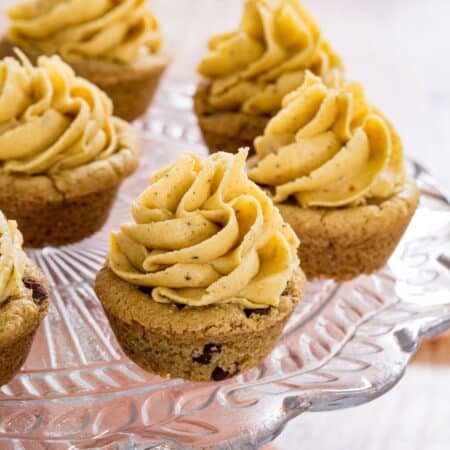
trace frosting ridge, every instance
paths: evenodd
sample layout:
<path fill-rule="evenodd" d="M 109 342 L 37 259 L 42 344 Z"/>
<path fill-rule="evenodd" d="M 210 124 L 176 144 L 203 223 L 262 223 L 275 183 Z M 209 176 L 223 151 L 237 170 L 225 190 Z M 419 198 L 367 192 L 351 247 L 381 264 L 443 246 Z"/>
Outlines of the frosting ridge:
<path fill-rule="evenodd" d="M 8 299 L 22 296 L 31 298 L 31 291 L 25 288 L 22 280 L 24 275 L 24 271 L 26 262 L 26 256 L 22 248 L 22 236 L 15 221 L 8 221 L 0 210 L 0 308 Z"/>
<path fill-rule="evenodd" d="M 255 147 L 258 157 L 258 164 L 250 170 L 249 177 L 259 184 L 271 187 L 274 191 L 274 201 L 280 203 L 293 196 L 301 206 L 337 207 L 366 201 L 371 198 L 387 198 L 394 194 L 404 182 L 405 174 L 401 141 L 389 121 L 367 101 L 362 86 L 336 77 L 327 85 L 319 78 L 308 72 L 302 86 L 284 98 L 282 109 L 268 124 L 263 135 L 255 139 Z"/>
<path fill-rule="evenodd" d="M 43 0 L 32 0 L 23 2 L 10 8 L 8 12 L 11 22 L 8 32 L 8 39 L 18 46 L 31 45 L 49 55 L 57 53 L 67 60 L 79 58 L 91 58 L 104 59 L 126 64 L 132 62 L 142 54 L 156 54 L 161 48 L 162 40 L 159 23 L 148 7 L 146 0 Z"/>
<path fill-rule="evenodd" d="M 109 266 L 116 275 L 129 283 L 152 288 L 151 295 L 154 301 L 165 303 L 175 303 L 196 306 L 234 302 L 248 307 L 261 308 L 278 305 L 279 299 L 298 262 L 297 252 L 298 240 L 290 227 L 284 223 L 278 211 L 264 192 L 248 179 L 245 170 L 246 151 L 241 151 L 237 156 L 220 152 L 204 160 L 196 154 L 185 154 L 174 163 L 156 173 L 151 179 L 152 183 L 139 197 L 132 208 L 134 223 L 121 225 L 120 231 L 111 235 L 111 250 L 109 256 Z"/>
<path fill-rule="evenodd" d="M 18 52 L 21 62 L 11 57 L 0 61 L 0 172 L 32 175 L 46 173 L 56 173 L 84 165 L 93 161 L 107 159 L 120 149 L 119 134 L 123 121 L 112 116 L 113 109 L 111 100 L 96 86 L 81 78 L 76 77 L 72 69 L 57 56 L 39 58 L 37 66 L 32 66 L 23 54 Z"/>
<path fill-rule="evenodd" d="M 328 72 L 334 68 L 342 69 L 342 63 L 329 44 L 323 38 L 315 21 L 297 0 L 246 0 L 243 17 L 238 31 L 214 36 L 209 43 L 210 52 L 199 64 L 199 73 L 212 80 L 208 101 L 211 107 L 221 110 L 238 110 L 250 114 L 268 114 L 276 112 L 280 108 L 283 97 L 302 83 L 304 79 L 304 70 L 309 69 L 321 76 L 327 76 Z"/>

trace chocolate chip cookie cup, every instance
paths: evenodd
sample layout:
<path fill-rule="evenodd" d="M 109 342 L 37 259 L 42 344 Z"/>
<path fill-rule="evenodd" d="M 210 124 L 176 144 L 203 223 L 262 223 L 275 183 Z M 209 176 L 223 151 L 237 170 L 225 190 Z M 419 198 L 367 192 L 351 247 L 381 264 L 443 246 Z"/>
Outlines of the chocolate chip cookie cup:
<path fill-rule="evenodd" d="M 279 111 L 284 96 L 302 84 L 306 70 L 310 70 L 326 79 L 334 71 L 344 72 L 342 62 L 322 35 L 316 22 L 297 0 L 282 0 L 275 2 L 264 0 L 246 0 L 243 15 L 238 31 L 216 35 L 209 42 L 209 52 L 199 64 L 198 72 L 204 79 L 198 86 L 194 99 L 195 110 L 205 143 L 211 152 L 224 151 L 235 153 L 242 147 L 248 147 L 253 151 L 253 142 L 256 137 L 262 135 L 267 122 Z"/>
<path fill-rule="evenodd" d="M 332 210 L 325 208 L 299 208 L 294 204 L 278 204 L 281 214 L 303 240 L 299 255 L 308 278 L 332 278 L 343 281 L 352 279 L 362 274 L 372 274 L 384 266 L 395 249 L 408 226 L 418 205 L 420 193 L 418 187 L 412 179 L 408 179 L 400 192 L 386 200 L 362 206 Z"/>
<path fill-rule="evenodd" d="M 168 376 L 198 381 L 221 381 L 243 372 L 261 363 L 275 346 L 287 321 L 304 293 L 305 279 L 303 273 L 297 269 L 280 298 L 278 306 L 261 309 L 244 308 L 236 304 L 213 305 L 200 308 L 193 306 L 182 307 L 174 304 L 163 304 L 153 301 L 148 293 L 122 280 L 114 274 L 110 268 L 106 267 L 99 274 L 96 281 L 95 290 L 101 300 L 109 321 L 119 343 L 127 356 L 143 369 L 164 377 Z"/>
<path fill-rule="evenodd" d="M 263 135 L 255 140 L 256 155 L 250 165 L 249 177 L 270 192 L 283 217 L 292 227 L 302 241 L 299 255 L 308 278 L 333 278 L 337 280 L 349 280 L 359 275 L 373 273 L 384 266 L 403 235 L 418 205 L 420 192 L 414 181 L 408 177 L 405 170 L 402 143 L 390 122 L 368 102 L 361 85 L 336 79 L 336 86 L 327 86 L 317 77 L 308 72 L 303 85 L 284 99 L 282 110 L 269 122 Z"/>
<path fill-rule="evenodd" d="M 46 317 L 50 303 L 48 283 L 42 273 L 31 261 L 27 259 L 21 247 L 22 243 L 22 238 L 15 222 L 7 220 L 0 211 L 0 386 L 8 383 L 13 378 L 23 365 L 28 355 L 36 332 L 42 320 Z"/>
<path fill-rule="evenodd" d="M 260 363 L 275 346 L 285 325 L 304 293 L 305 279 L 297 257 L 298 240 L 289 226 L 285 223 L 267 195 L 248 179 L 245 169 L 246 150 L 235 156 L 220 152 L 204 160 L 194 154 L 187 154 L 154 175 L 150 187 L 142 193 L 132 208 L 134 223 L 121 225 L 120 231 L 111 235 L 111 247 L 107 263 L 96 278 L 95 289 L 117 338 L 125 353 L 142 368 L 162 376 L 179 377 L 195 381 L 220 381 L 243 372 Z"/>
<path fill-rule="evenodd" d="M 26 246 L 36 247 L 64 245 L 84 239 L 99 230 L 105 223 L 121 182 L 137 168 L 140 146 L 137 136 L 131 125 L 112 115 L 112 104 L 106 95 L 90 82 L 75 76 L 73 70 L 56 56 L 40 58 L 37 66 L 32 66 L 23 54 L 18 53 L 21 61 L 8 57 L 0 62 L 0 67 L 9 75 L 1 80 L 0 110 L 3 126 L 0 131 L 0 208 L 11 218 L 17 221 L 22 232 Z M 12 97 L 16 100 L 12 106 L 10 101 Z"/>
<path fill-rule="evenodd" d="M 170 57 L 162 50 L 162 37 L 159 23 L 149 8 L 145 0 L 126 0 L 118 2 L 88 2 L 84 0 L 49 2 L 45 6 L 38 0 L 22 2 L 8 9 L 10 23 L 3 45 L 5 53 L 14 46 L 19 47 L 35 63 L 40 56 L 57 54 L 74 69 L 77 75 L 89 80 L 103 90 L 113 101 L 115 115 L 129 121 L 136 119 L 145 113 L 152 100 L 162 75 L 170 62 Z"/>

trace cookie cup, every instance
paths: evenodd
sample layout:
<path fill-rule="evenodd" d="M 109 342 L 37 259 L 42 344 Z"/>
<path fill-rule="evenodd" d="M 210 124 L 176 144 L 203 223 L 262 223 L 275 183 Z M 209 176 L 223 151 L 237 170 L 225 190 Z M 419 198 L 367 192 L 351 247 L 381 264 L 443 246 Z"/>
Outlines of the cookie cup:
<path fill-rule="evenodd" d="M 170 62 L 170 57 L 166 54 L 162 53 L 142 57 L 131 64 L 126 65 L 98 59 L 89 59 L 65 60 L 74 70 L 78 76 L 85 78 L 95 84 L 110 97 L 114 105 L 114 115 L 128 121 L 132 121 L 144 115 L 152 101 L 162 75 Z M 21 45 L 20 48 L 34 64 L 43 53 L 32 47 Z M 9 56 L 14 56 L 14 45 L 4 39 L 0 47 L 2 57 Z"/>
<path fill-rule="evenodd" d="M 0 306 L 0 386 L 8 383 L 17 373 L 23 365 L 28 355 L 36 332 L 40 324 L 47 314 L 50 303 L 49 294 L 49 288 L 46 280 L 41 271 L 33 263 L 29 262 L 25 269 L 25 279 L 27 287 L 33 288 L 33 303 L 26 299 L 16 299 L 8 301 L 2 306 Z"/>
<path fill-rule="evenodd" d="M 181 307 L 174 304 L 163 304 L 153 301 L 149 294 L 116 276 L 109 268 L 105 266 L 97 276 L 95 290 L 103 306 L 118 341 L 125 353 L 138 365 L 145 370 L 163 376 L 177 377 L 195 381 L 220 381 L 246 371 L 262 362 L 274 347 L 279 338 L 286 323 L 304 293 L 305 277 L 300 269 L 296 270 L 280 300 L 279 306 L 261 310 L 248 310 L 234 303 L 201 307 Z"/>
<path fill-rule="evenodd" d="M 0 208 L 6 216 L 17 221 L 24 238 L 24 246 L 38 248 L 48 245 L 56 246 L 68 244 L 84 239 L 99 230 L 107 219 L 118 189 L 123 180 L 138 167 L 139 143 L 131 127 L 119 119 L 119 138 L 122 148 L 107 159 L 95 161 L 86 165 L 52 174 L 35 175 L 31 176 L 0 172 Z"/>
<path fill-rule="evenodd" d="M 370 274 L 382 268 L 386 263 L 396 247 L 410 222 L 418 205 L 420 193 L 415 181 L 409 178 L 400 192 L 388 199 L 363 206 L 338 208 L 303 208 L 294 204 L 284 203 L 277 205 L 285 221 L 289 223 L 301 240 L 302 244 L 299 250 L 301 265 L 308 279 L 321 278 L 332 278 L 339 281 L 348 280 L 362 274 Z"/>
<path fill-rule="evenodd" d="M 208 95 L 210 87 L 210 83 L 204 82 L 198 85 L 197 90 L 194 96 L 194 110 L 202 133 L 203 139 L 210 152 L 225 151 L 231 153 L 236 153 L 241 147 L 248 147 L 253 154 L 254 148 L 253 143 L 255 138 L 263 134 L 270 117 L 246 114 L 241 112 L 228 112 L 214 111 L 208 103 Z"/>

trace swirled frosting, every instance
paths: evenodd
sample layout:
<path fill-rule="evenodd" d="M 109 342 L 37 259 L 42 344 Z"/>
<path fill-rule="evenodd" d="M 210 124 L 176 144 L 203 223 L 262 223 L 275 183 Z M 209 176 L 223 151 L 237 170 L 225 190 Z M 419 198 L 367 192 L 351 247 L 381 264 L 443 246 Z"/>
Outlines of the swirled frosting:
<path fill-rule="evenodd" d="M 284 223 L 278 211 L 265 193 L 247 178 L 245 169 L 246 151 L 241 150 L 238 156 L 219 152 L 205 160 L 194 154 L 187 154 L 179 158 L 174 164 L 159 171 L 152 178 L 152 183 L 135 202 L 132 211 L 135 223 L 123 225 L 118 233 L 112 234 L 109 267 L 119 277 L 134 285 L 152 287 L 151 296 L 157 302 L 168 303 L 172 302 L 194 306 L 234 302 L 248 307 L 259 308 L 277 306 L 281 295 L 298 264 L 297 253 L 298 241 L 292 229 Z"/>
<path fill-rule="evenodd" d="M 124 63 L 131 63 L 141 55 L 157 53 L 161 47 L 162 39 L 158 21 L 149 9 L 146 0 L 33 0 L 22 2 L 8 10 L 11 23 L 8 33 L 8 40 L 19 46 L 30 45 L 49 55 L 57 53 L 68 61 L 81 58 L 89 58 L 109 60 Z"/>
<path fill-rule="evenodd" d="M 199 73 L 212 80 L 208 98 L 208 102 L 211 108 L 217 110 L 239 110 L 245 113 L 257 115 L 273 114 L 279 110 L 284 96 L 302 84 L 306 68 L 325 78 L 333 68 L 342 69 L 341 61 L 321 35 L 319 28 L 313 19 L 297 0 L 246 0 L 243 17 L 238 31 L 223 34 L 213 37 L 208 44 L 210 52 L 199 64 Z"/>
<path fill-rule="evenodd" d="M 337 207 L 363 202 L 371 198 L 387 198 L 394 194 L 405 180 L 402 145 L 400 139 L 387 119 L 367 101 L 361 85 L 336 78 L 333 86 L 328 86 L 319 78 L 308 72 L 302 86 L 284 98 L 282 110 L 268 124 L 263 135 L 255 140 L 255 147 L 258 157 L 258 164 L 250 170 L 249 177 L 259 184 L 271 187 L 274 191 L 274 201 L 280 203 L 292 196 L 303 206 Z"/>
<path fill-rule="evenodd" d="M 13 58 L 6 58 L 0 62 L 0 172 L 34 175 L 34 174 L 53 173 L 85 165 L 93 161 L 106 159 L 120 149 L 118 141 L 118 130 L 122 125 L 122 120 L 112 117 L 112 103 L 106 95 L 94 85 L 83 79 L 76 77 L 72 69 L 57 56 L 49 57 L 40 57 L 37 66 L 33 66 L 20 52 L 21 62 Z"/>
<path fill-rule="evenodd" d="M 0 213 L 0 308 L 8 299 L 22 296 L 31 298 L 31 291 L 25 288 L 22 280 L 24 275 L 24 270 L 26 262 L 26 256 L 22 248 L 22 235 L 18 230 L 16 221 L 8 221 L 1 211 Z"/>

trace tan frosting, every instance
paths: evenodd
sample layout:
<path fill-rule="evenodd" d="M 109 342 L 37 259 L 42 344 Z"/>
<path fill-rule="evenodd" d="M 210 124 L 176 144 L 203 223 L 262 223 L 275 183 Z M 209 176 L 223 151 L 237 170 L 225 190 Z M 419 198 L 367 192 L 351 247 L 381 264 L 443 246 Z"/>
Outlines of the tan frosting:
<path fill-rule="evenodd" d="M 282 97 L 301 85 L 304 79 L 304 71 L 308 69 L 325 78 L 333 68 L 342 69 L 341 61 L 321 35 L 320 31 L 316 23 L 297 0 L 246 0 L 243 17 L 238 31 L 223 34 L 213 37 L 209 44 L 210 53 L 199 64 L 199 73 L 212 80 L 208 101 L 213 109 L 222 110 L 240 110 L 245 113 L 258 115 L 274 113 L 280 109 Z"/>
<path fill-rule="evenodd" d="M 160 50 L 162 39 L 159 24 L 147 5 L 147 0 L 32 0 L 23 2 L 8 9 L 11 24 L 8 33 L 8 40 L 19 46 L 30 45 L 49 55 L 57 53 L 67 60 L 82 58 L 104 59 L 124 63 L 130 63 L 142 55 L 155 53 Z"/>
<path fill-rule="evenodd" d="M 8 299 L 22 297 L 31 299 L 32 294 L 30 290 L 26 289 L 22 280 L 24 276 L 24 270 L 26 262 L 26 256 L 22 248 L 22 235 L 18 230 L 16 221 L 8 221 L 0 210 L 0 308 Z"/>
<path fill-rule="evenodd" d="M 394 194 L 405 181 L 405 173 L 402 146 L 400 139 L 387 119 L 367 101 L 361 85 L 344 81 L 337 76 L 329 87 L 318 77 L 309 72 L 302 86 L 283 99 L 283 108 L 267 125 L 264 135 L 255 139 L 255 147 L 258 157 L 258 164 L 250 170 L 249 177 L 259 184 L 274 188 L 274 202 L 284 202 L 292 195 L 301 206 L 337 207 L 363 202 L 371 198 L 387 198 Z"/>
<path fill-rule="evenodd" d="M 94 85 L 83 79 L 76 77 L 72 69 L 58 57 L 40 57 L 36 68 L 22 55 L 21 62 L 13 58 L 6 58 L 0 62 L 0 172 L 31 175 L 48 173 L 55 174 L 65 170 L 70 170 L 97 161 L 106 160 L 121 149 L 118 134 L 123 125 L 122 121 L 112 116 L 112 103 L 106 95 Z"/>
<path fill-rule="evenodd" d="M 171 302 L 196 306 L 234 302 L 248 307 L 261 308 L 278 305 L 280 297 L 298 264 L 297 252 L 298 240 L 290 227 L 284 223 L 278 211 L 265 193 L 249 180 L 245 171 L 246 150 L 236 155 L 217 153 L 205 160 L 194 154 L 185 154 L 173 164 L 157 172 L 152 178 L 150 187 L 144 191 L 134 204 L 132 210 L 135 223 L 123 225 L 118 233 L 112 234 L 109 266 L 116 275 L 132 284 L 153 288 L 151 295 L 154 301 L 165 303 Z"/>

